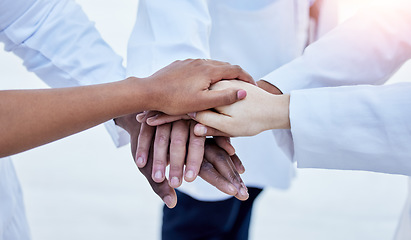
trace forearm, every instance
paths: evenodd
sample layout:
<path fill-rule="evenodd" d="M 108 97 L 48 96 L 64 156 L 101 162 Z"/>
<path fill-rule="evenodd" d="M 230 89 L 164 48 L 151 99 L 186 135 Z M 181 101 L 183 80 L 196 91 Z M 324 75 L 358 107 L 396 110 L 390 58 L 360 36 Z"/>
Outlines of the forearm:
<path fill-rule="evenodd" d="M 84 130 L 118 116 L 141 111 L 151 108 L 150 102 L 146 96 L 148 92 L 144 85 L 140 84 L 140 79 L 133 78 L 115 83 L 82 87 L 56 89 L 32 90 L 0 91 L 0 131 L 2 134 L 0 141 L 0 157 L 14 154 L 59 139 Z"/>

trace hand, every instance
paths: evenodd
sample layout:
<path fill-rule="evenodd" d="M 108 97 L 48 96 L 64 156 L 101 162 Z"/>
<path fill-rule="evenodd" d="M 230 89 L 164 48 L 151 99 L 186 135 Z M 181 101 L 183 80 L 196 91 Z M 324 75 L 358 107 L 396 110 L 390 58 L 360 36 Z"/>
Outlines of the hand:
<path fill-rule="evenodd" d="M 180 186 L 182 181 L 183 175 L 184 165 L 186 165 L 184 179 L 188 182 L 194 181 L 197 176 L 200 169 L 204 154 L 204 147 L 205 137 L 199 137 L 193 134 L 193 130 L 195 123 L 194 121 L 184 121 L 180 120 L 175 122 L 158 126 L 155 132 L 154 149 L 154 157 L 152 177 L 154 181 L 159 182 L 163 181 L 165 177 L 165 170 L 167 165 L 170 164 L 170 173 L 169 171 L 170 186 L 176 188 Z M 154 134 L 153 128 L 145 125 L 146 119 L 153 115 L 159 114 L 151 111 L 137 115 L 137 121 L 142 122 L 146 129 L 152 129 L 149 131 L 141 131 L 139 138 L 139 142 L 137 150 L 137 163 L 139 167 L 143 167 L 145 163 Z M 235 150 L 231 144 L 229 138 L 222 137 L 218 137 L 214 139 L 218 146 L 225 150 L 230 156 L 235 154 Z M 185 148 L 188 144 L 188 150 Z"/>
<path fill-rule="evenodd" d="M 240 102 L 237 102 L 231 105 L 215 108 L 217 113 L 209 110 L 190 115 L 197 121 L 209 127 L 200 126 L 196 126 L 195 131 L 196 135 L 200 136 L 213 135 L 246 136 L 250 136 L 255 135 L 263 131 L 271 129 L 290 129 L 289 114 L 289 95 L 274 95 L 252 85 L 237 81 L 222 81 L 213 85 L 212 88 L 219 90 L 236 86 L 246 90 L 247 92 L 247 98 Z"/>
<path fill-rule="evenodd" d="M 169 208 L 173 208 L 177 203 L 177 198 L 174 189 L 169 184 L 163 172 L 164 180 L 155 182 L 153 179 L 153 146 L 154 144 L 153 139 L 155 132 L 155 128 L 143 123 L 140 129 L 140 124 L 136 120 L 136 114 L 132 114 L 116 119 L 116 123 L 125 130 L 129 132 L 131 140 L 131 148 L 133 157 L 140 170 L 146 178 L 154 191 L 165 203 Z M 245 200 L 246 196 L 243 191 L 247 189 L 241 186 L 242 181 L 238 174 L 238 172 L 244 173 L 244 169 L 238 157 L 234 156 L 232 161 L 220 161 L 222 158 L 213 158 L 208 161 L 204 160 L 203 161 L 200 166 L 199 175 L 215 187 L 229 195 L 236 195 L 240 199 Z M 234 150 L 228 142 L 226 138 L 219 138 L 218 143 L 233 154 Z M 148 116 L 156 113 L 148 113 Z M 220 153 L 221 157 L 224 153 Z M 235 168 L 233 169 L 233 163 Z"/>
<path fill-rule="evenodd" d="M 152 179 L 152 159 L 153 153 L 150 147 L 152 143 L 151 141 L 151 137 L 155 130 L 155 127 L 151 127 L 146 124 L 141 124 L 136 121 L 136 114 L 132 114 L 115 119 L 116 124 L 126 130 L 130 135 L 131 148 L 131 152 L 135 162 L 139 168 L 140 171 L 146 178 L 154 192 L 158 195 L 169 208 L 173 208 L 177 203 L 177 197 L 174 189 L 170 187 L 167 181 L 165 180 L 161 182 L 154 182 Z M 150 140 L 148 144 L 143 140 L 148 139 Z M 136 154 L 138 152 L 137 148 L 139 149 L 140 155 Z M 138 142 L 142 142 L 142 144 L 138 144 Z"/>
<path fill-rule="evenodd" d="M 221 191 L 234 196 L 238 199 L 243 201 L 248 199 L 249 197 L 247 188 L 238 173 L 243 173 L 245 169 L 237 155 L 229 156 L 227 152 L 223 149 L 217 145 L 215 139 L 211 138 L 207 138 L 205 146 L 205 153 L 204 160 L 201 167 L 200 171 L 199 176 L 209 183 L 214 186 Z M 234 184 L 235 189 L 231 188 Z"/>
<path fill-rule="evenodd" d="M 246 92 L 235 86 L 229 88 L 218 90 L 208 90 L 211 85 L 223 79 L 235 79 L 255 84 L 251 76 L 238 66 L 213 60 L 195 59 L 188 59 L 183 61 L 177 61 L 158 71 L 151 76 L 144 80 L 149 85 L 146 89 L 151 92 L 150 96 L 154 98 L 151 102 L 153 105 L 149 109 L 157 110 L 172 115 L 184 114 L 190 112 L 199 111 L 219 106 L 230 104 L 242 99 L 246 96 Z"/>
<path fill-rule="evenodd" d="M 158 113 L 146 119 L 147 124 L 151 126 L 156 126 L 161 125 L 183 119 L 187 120 L 193 118 L 190 116 L 194 116 L 194 113 L 178 115 L 170 115 L 162 113 Z M 199 124 L 195 128 L 195 133 L 199 136 L 229 136 L 229 134 L 224 133 L 215 129 L 208 128 L 205 126 Z M 268 82 L 264 80 L 260 80 L 255 84 L 259 87 L 269 93 L 277 95 L 281 95 L 282 93 L 277 87 Z M 146 116 L 146 112 L 137 115 L 137 120 L 141 123 Z M 207 129 L 209 130 L 207 134 Z M 211 135 L 213 133 L 216 135 Z"/>

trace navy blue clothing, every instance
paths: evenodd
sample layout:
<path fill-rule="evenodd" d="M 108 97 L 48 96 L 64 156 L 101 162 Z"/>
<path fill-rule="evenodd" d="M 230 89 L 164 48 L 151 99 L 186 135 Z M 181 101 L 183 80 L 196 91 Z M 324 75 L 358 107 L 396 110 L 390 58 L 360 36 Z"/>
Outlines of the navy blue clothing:
<path fill-rule="evenodd" d="M 233 197 L 223 201 L 211 202 L 199 201 L 177 190 L 178 202 L 176 208 L 170 209 L 164 206 L 163 211 L 162 240 L 248 240 L 249 229 L 252 211 L 254 201 L 263 189 L 256 188 L 248 188 L 250 198 L 246 201 L 241 201 Z"/>

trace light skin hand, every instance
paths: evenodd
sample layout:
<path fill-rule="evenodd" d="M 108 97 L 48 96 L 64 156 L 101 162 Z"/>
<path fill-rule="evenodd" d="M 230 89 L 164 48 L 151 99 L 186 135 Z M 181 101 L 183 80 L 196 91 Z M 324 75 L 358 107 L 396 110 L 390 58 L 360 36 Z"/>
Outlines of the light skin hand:
<path fill-rule="evenodd" d="M 218 130 L 214 128 L 206 126 L 202 124 L 198 123 L 195 127 L 194 129 L 194 133 L 198 136 L 225 136 L 230 137 L 230 135 L 224 132 Z M 260 80 L 256 82 L 257 86 L 262 89 L 269 93 L 277 95 L 282 95 L 283 93 L 275 86 L 268 82 L 264 80 Z M 168 120 L 176 119 L 173 115 L 173 118 L 169 117 L 160 118 L 156 121 L 162 121 L 160 122 L 166 123 Z M 152 122 L 156 123 L 155 120 L 155 116 L 152 117 L 147 119 L 148 124 L 152 123 Z M 179 116 L 184 116 L 184 118 L 188 118 L 190 116 L 186 115 L 181 115 Z"/>
<path fill-rule="evenodd" d="M 236 85 L 245 89 L 248 93 L 247 98 L 240 102 L 235 103 L 231 105 L 215 108 L 217 113 L 209 110 L 190 115 L 197 121 L 205 125 L 225 133 L 231 136 L 252 136 L 269 129 L 290 129 L 289 112 L 289 95 L 274 95 L 254 86 L 234 81 L 231 82 L 223 81 L 213 85 L 213 88 L 222 89 Z M 215 134 L 212 129 L 207 128 L 207 132 L 201 125 L 195 128 L 195 132 L 201 136 Z"/>
<path fill-rule="evenodd" d="M 187 120 L 192 118 L 190 116 L 185 114 L 181 115 L 170 115 L 162 113 L 158 112 L 160 113 L 158 113 L 147 118 L 146 122 L 151 126 L 156 126 L 176 121 L 182 119 Z M 268 82 L 264 80 L 260 80 L 256 82 L 257 86 L 262 89 L 269 93 L 277 95 L 281 95 L 282 93 L 277 87 Z M 202 133 L 203 131 L 207 131 L 207 127 L 203 125 L 199 124 L 199 125 L 196 129 L 196 134 L 199 136 L 226 136 L 230 136 L 229 135 L 219 131 L 215 129 L 210 129 L 208 135 L 204 135 L 207 133 Z M 142 113 L 138 115 L 138 119 L 140 123 L 142 120 L 146 115 L 146 113 Z M 211 131 L 217 135 L 211 135 Z"/>

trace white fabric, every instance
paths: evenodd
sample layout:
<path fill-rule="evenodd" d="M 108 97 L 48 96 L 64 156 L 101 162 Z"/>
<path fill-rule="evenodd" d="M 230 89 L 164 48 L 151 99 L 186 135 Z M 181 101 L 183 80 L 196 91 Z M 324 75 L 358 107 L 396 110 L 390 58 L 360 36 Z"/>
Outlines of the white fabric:
<path fill-rule="evenodd" d="M 188 0 L 171 1 L 163 0 L 140 0 L 136 23 L 129 42 L 127 75 L 147 76 L 164 66 L 177 59 L 194 58 L 210 58 L 240 65 L 257 80 L 272 71 L 302 54 L 308 40 L 309 10 L 310 4 L 309 0 L 257 0 L 253 1 L 245 0 L 198 0 L 194 1 Z M 276 146 L 273 136 L 268 131 L 255 137 L 233 139 L 233 143 L 239 156 L 245 165 L 246 173 L 242 176 L 247 185 L 258 187 L 271 186 L 284 189 L 289 187 L 291 178 L 295 175 L 294 168 L 282 151 Z M 180 190 L 200 200 L 220 200 L 228 197 L 200 179 L 199 179 L 190 184 L 184 183 Z"/>
<path fill-rule="evenodd" d="M 363 84 L 382 85 L 406 60 L 411 58 L 411 5 L 409 2 L 398 6 L 387 3 L 384 7 L 377 7 L 362 11 L 307 48 L 303 56 L 284 66 L 265 78 L 286 92 L 294 89 L 315 88 L 307 90 L 297 90 L 291 91 L 290 112 L 291 130 L 292 136 L 281 138 L 283 149 L 297 162 L 298 167 L 361 170 L 407 175 L 411 177 L 411 149 L 409 145 L 411 141 L 411 111 L 411 83 L 406 83 L 383 86 L 357 86 Z M 408 200 L 398 230 L 397 239 L 411 239 L 411 224 L 410 200 Z M 357 85 L 349 87 L 339 87 L 319 88 L 317 87 L 339 86 L 344 85 Z"/>
<path fill-rule="evenodd" d="M 17 176 L 16 175 L 12 162 L 10 158 L 0 158 L 0 240 L 12 240 L 16 239 L 21 240 L 26 240 L 30 239 L 30 234 L 27 222 L 24 211 L 24 205 L 22 199 L 22 194 Z"/>
<path fill-rule="evenodd" d="M 318 88 L 322 87 L 367 84 L 381 85 L 407 60 L 411 58 L 411 8 L 409 4 L 405 6 L 377 8 L 362 12 L 333 30 L 318 41 L 307 48 L 303 56 L 282 67 L 264 78 L 280 87 L 285 92 L 294 89 L 316 88 L 320 89 L 291 91 L 290 115 L 295 149 L 294 159 L 300 166 L 309 167 L 337 164 L 335 168 L 339 168 L 343 165 L 348 169 L 350 164 L 359 164 L 358 168 L 371 168 L 375 171 L 392 173 L 396 171 L 402 174 L 411 175 L 411 162 L 398 159 L 406 157 L 393 150 L 400 144 L 387 144 L 387 141 L 393 141 L 389 131 L 394 131 L 394 126 L 404 130 L 391 134 L 399 139 L 411 136 L 407 130 L 406 119 L 410 112 L 406 110 L 408 101 L 406 90 L 409 84 L 389 86 L 385 86 L 381 88 L 363 87 L 348 88 L 342 87 L 336 88 Z M 375 144 L 371 148 L 379 151 L 384 151 L 385 162 L 384 167 L 376 167 L 379 165 L 375 155 L 366 158 L 367 148 L 359 148 L 366 142 Z M 345 126 L 359 126 L 369 123 L 368 127 L 363 130 L 357 129 L 356 137 L 349 141 L 336 140 L 334 136 L 343 136 L 346 130 Z M 326 143 L 330 144 L 335 141 L 342 147 L 338 151 L 334 148 L 318 146 Z M 361 153 L 365 164 L 361 164 L 356 161 Z M 403 122 L 397 123 L 395 117 L 402 117 Z M 401 116 L 397 114 L 400 108 L 404 108 Z M 316 135 L 318 141 L 309 141 Z M 371 141 L 372 138 L 381 139 L 380 141 Z M 371 119 L 380 123 L 372 124 Z M 357 150 L 349 153 L 354 146 Z M 344 154 L 344 158 L 336 156 Z"/>
<path fill-rule="evenodd" d="M 124 79 L 125 73 L 122 63 L 122 59 L 102 40 L 99 34 L 78 5 L 74 1 L 64 0 L 0 0 L 0 41 L 4 43 L 6 51 L 11 51 L 22 58 L 27 69 L 35 73 L 48 84 L 53 87 L 62 87 L 94 84 L 115 81 Z M 17 178 L 12 165 L 10 159 L 0 159 L 0 240 L 6 240 L 29 239 L 29 232 L 25 218 L 22 196 Z"/>

